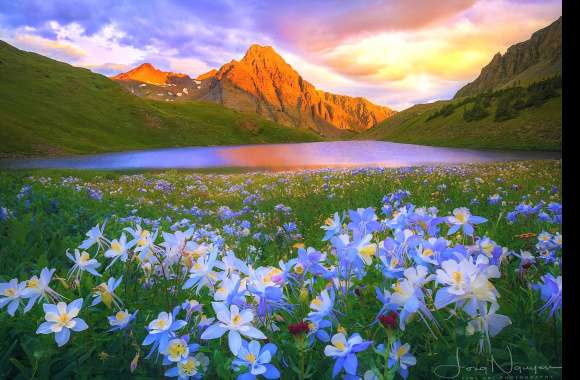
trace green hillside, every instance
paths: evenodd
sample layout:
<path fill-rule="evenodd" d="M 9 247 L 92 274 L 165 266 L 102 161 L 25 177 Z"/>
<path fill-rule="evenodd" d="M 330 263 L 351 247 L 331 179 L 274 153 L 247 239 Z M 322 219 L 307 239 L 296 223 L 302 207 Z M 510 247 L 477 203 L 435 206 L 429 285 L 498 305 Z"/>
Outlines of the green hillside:
<path fill-rule="evenodd" d="M 35 54 L 22 51 L 0 40 L 0 141 L 0 157 L 28 155 L 52 155 L 90 153 L 174 146 L 209 145 L 318 141 L 321 137 L 308 130 L 284 127 L 253 114 L 240 113 L 215 104 L 196 102 L 174 104 L 142 99 L 128 93 L 118 84 L 101 75 Z"/>
<path fill-rule="evenodd" d="M 561 150 L 562 112 L 561 77 L 555 77 L 524 87 L 516 86 L 493 92 L 489 92 L 466 98 L 416 105 L 399 113 L 356 137 L 358 139 L 371 139 L 439 146 L 500 149 L 543 150 Z"/>

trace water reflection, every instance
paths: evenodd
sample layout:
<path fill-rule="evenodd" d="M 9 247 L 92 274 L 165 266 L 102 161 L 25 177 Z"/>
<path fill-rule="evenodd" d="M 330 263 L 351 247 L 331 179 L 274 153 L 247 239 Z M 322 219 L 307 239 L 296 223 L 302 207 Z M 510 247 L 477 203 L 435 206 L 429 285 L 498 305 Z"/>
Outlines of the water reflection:
<path fill-rule="evenodd" d="M 339 141 L 332 142 L 238 146 L 177 148 L 81 156 L 66 158 L 17 160 L 7 160 L 0 162 L 0 166 L 14 168 L 62 168 L 85 169 L 155 169 L 178 168 L 204 168 L 227 167 L 284 169 L 327 167 L 366 167 L 370 166 L 393 167 L 446 164 L 471 163 L 496 161 L 561 158 L 561 153 L 555 152 L 491 151 L 447 148 L 373 141 Z"/>

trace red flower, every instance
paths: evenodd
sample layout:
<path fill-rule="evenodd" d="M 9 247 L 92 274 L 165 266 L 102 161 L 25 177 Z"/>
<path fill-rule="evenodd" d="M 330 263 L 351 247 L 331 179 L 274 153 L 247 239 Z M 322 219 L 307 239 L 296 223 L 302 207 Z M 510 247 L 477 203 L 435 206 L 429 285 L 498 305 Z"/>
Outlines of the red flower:
<path fill-rule="evenodd" d="M 399 315 L 397 312 L 393 311 L 392 312 L 379 316 L 379 320 L 381 323 L 385 328 L 394 329 L 397 327 L 397 320 Z"/>
<path fill-rule="evenodd" d="M 295 335 L 300 335 L 305 333 L 309 331 L 309 326 L 307 322 L 302 321 L 297 323 L 288 325 L 288 329 L 291 334 L 297 336 Z"/>

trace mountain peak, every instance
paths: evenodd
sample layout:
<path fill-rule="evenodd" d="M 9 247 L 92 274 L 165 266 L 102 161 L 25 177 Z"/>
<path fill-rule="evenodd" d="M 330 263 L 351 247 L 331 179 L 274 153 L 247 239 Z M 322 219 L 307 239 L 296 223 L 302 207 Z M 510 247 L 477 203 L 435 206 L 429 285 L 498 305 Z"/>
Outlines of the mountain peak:
<path fill-rule="evenodd" d="M 272 46 L 265 46 L 254 44 L 249 47 L 241 61 L 246 63 L 250 63 L 257 60 L 264 61 L 272 61 L 278 64 L 282 62 L 286 64 L 283 58 L 276 52 Z"/>
<path fill-rule="evenodd" d="M 274 50 L 272 46 L 266 45 L 253 44 L 251 45 L 250 45 L 246 52 L 246 55 L 250 54 L 251 55 L 272 54 L 272 53 L 278 55 L 278 53 Z"/>
<path fill-rule="evenodd" d="M 127 72 L 118 74 L 118 75 L 112 77 L 113 80 L 124 81 L 128 81 L 132 80 L 147 83 L 158 85 L 163 85 L 169 83 L 171 78 L 182 78 L 189 77 L 185 74 L 170 72 L 165 72 L 158 69 L 150 63 L 146 62 Z"/>

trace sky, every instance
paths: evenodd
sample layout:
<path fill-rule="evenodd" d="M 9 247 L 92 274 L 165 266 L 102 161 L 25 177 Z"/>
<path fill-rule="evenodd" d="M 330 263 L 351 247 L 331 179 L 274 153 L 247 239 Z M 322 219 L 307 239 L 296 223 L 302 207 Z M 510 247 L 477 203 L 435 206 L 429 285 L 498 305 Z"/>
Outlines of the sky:
<path fill-rule="evenodd" d="M 271 45 L 307 80 L 322 90 L 353 96 L 363 96 L 376 103 L 400 110 L 415 104 L 451 98 L 458 89 L 475 78 L 497 52 L 503 53 L 512 44 L 528 39 L 532 33 L 556 20 L 562 13 L 561 1 L 547 0 L 297 0 L 290 1 L 244 0 L 0 0 L 0 39 L 24 50 L 35 52 L 106 75 L 118 74 L 147 61 L 163 70 L 185 73 L 194 77 L 235 59 L 240 59 L 251 44 Z"/>

